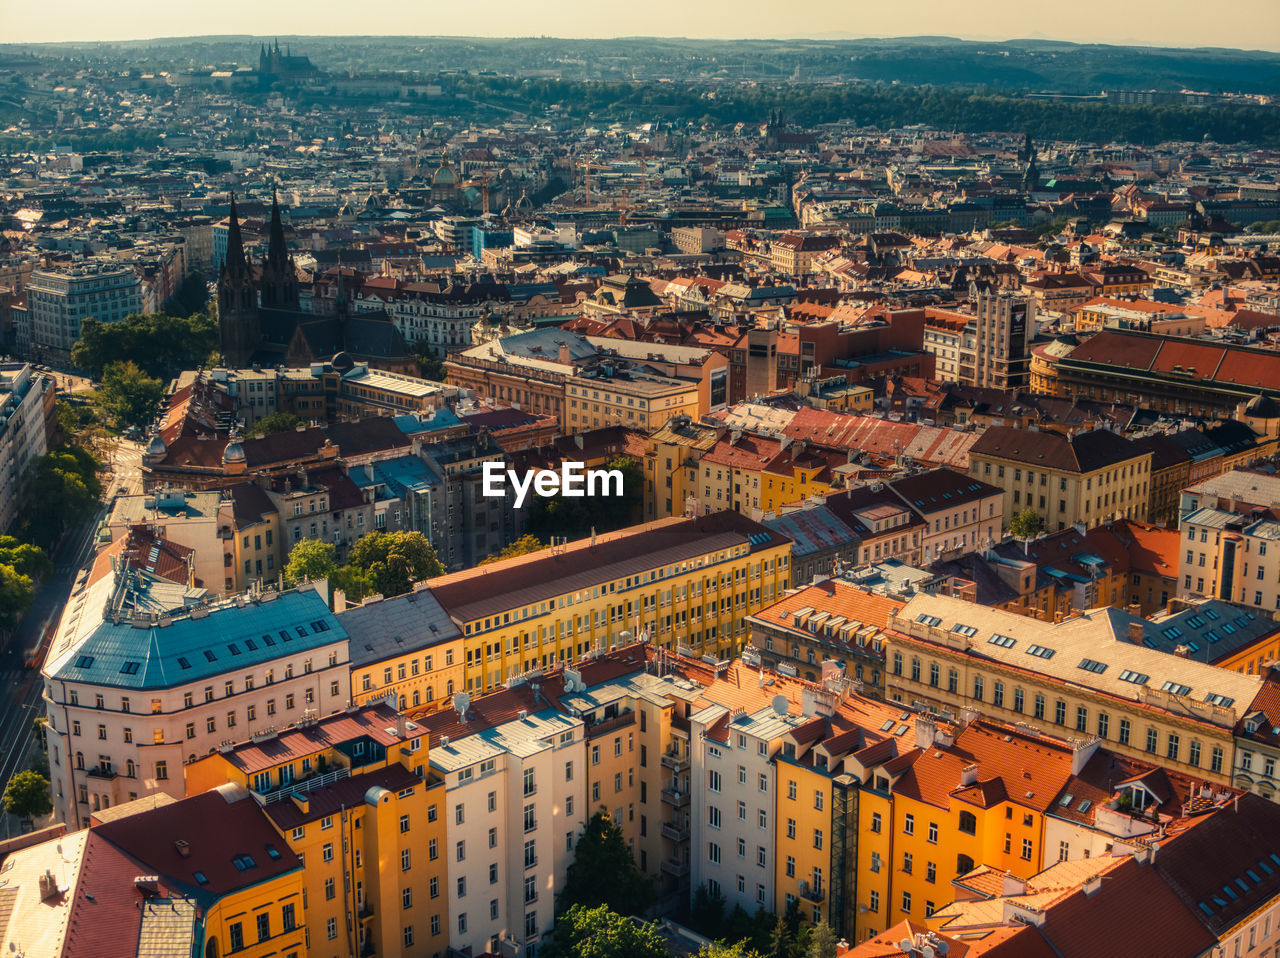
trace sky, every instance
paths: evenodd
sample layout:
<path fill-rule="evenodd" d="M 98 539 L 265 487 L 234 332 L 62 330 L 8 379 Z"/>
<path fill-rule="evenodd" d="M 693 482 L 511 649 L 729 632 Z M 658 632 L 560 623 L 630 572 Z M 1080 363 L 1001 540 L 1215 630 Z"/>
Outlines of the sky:
<path fill-rule="evenodd" d="M 48 7 L 30 0 L 0 0 L 0 42 L 123 40 L 219 34 L 286 35 L 554 36 L 561 37 L 671 36 L 735 38 L 803 37 L 834 38 L 939 35 L 986 40 L 1037 38 L 1082 42 L 1186 47 L 1213 46 L 1280 51 L 1280 0 L 1219 0 L 1207 7 L 1198 0 L 1121 0 L 1115 3 L 1054 4 L 1036 0 L 914 0 L 905 4 L 874 0 L 652 0 L 640 3 L 605 0 L 385 0 L 369 5 L 339 0 L 56 0 Z"/>

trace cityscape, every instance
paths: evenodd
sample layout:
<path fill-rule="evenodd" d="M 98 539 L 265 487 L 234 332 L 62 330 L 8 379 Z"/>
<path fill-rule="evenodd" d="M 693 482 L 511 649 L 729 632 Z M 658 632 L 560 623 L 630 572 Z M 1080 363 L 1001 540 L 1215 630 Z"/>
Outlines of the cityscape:
<path fill-rule="evenodd" d="M 776 32 L 754 7 L 696 6 L 670 36 L 649 36 L 680 11 L 546 10 L 544 34 L 500 1 L 478 36 L 441 36 L 462 13 L 398 10 L 409 29 L 364 26 L 365 11 L 265 11 L 256 33 L 230 34 L 219 11 L 122 5 L 106 28 L 76 0 L 64 10 L 0 14 L 0 949 L 25 958 L 1278 958 L 1280 940 L 1280 18 L 1251 0 L 1229 0 L 1212 27 L 1175 8 L 1147 35 L 1127 11 L 1092 35 L 1035 11 L 1021 40 L 991 7 L 937 9 L 882 37 L 895 17 L 804 0 Z"/>

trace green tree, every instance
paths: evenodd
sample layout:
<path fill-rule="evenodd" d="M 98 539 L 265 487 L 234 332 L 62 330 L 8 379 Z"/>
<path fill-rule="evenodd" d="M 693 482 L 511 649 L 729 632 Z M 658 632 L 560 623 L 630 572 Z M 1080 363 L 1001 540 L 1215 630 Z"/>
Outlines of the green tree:
<path fill-rule="evenodd" d="M 546 545 L 535 536 L 531 535 L 525 535 L 510 544 L 498 552 L 490 555 L 481 561 L 479 565 L 489 564 L 510 558 L 534 553 L 546 548 Z"/>
<path fill-rule="evenodd" d="M 7 632 L 13 629 L 21 617 L 29 608 L 34 597 L 35 589 L 31 578 L 16 571 L 13 566 L 0 564 L 0 628 Z"/>
<path fill-rule="evenodd" d="M 554 934 L 549 942 L 539 947 L 540 958 L 670 958 L 664 939 L 652 924 L 633 920 L 603 905 L 592 908 L 576 904 L 557 917 Z"/>
<path fill-rule="evenodd" d="M 304 421 L 297 416 L 288 412 L 277 412 L 264 417 L 257 422 L 245 432 L 247 437 L 257 437 L 295 430 L 297 426 Z"/>
<path fill-rule="evenodd" d="M 437 355 L 435 351 L 428 345 L 422 344 L 414 356 L 418 363 L 421 377 L 430 380 L 438 382 L 444 382 L 446 376 L 442 360 Z"/>
<path fill-rule="evenodd" d="M 150 315 L 133 314 L 118 322 L 105 323 L 93 318 L 83 320 L 80 338 L 72 349 L 72 362 L 95 380 L 103 377 L 108 366 L 115 362 L 134 361 L 149 375 L 167 381 L 186 369 L 193 369 L 205 364 L 211 354 L 218 348 L 219 338 L 216 318 L 209 312 L 199 312 L 186 316 L 175 316 L 162 313 Z"/>
<path fill-rule="evenodd" d="M 3 805 L 7 812 L 21 818 L 31 819 L 48 815 L 53 808 L 49 793 L 50 781 L 36 771 L 28 770 L 15 774 L 3 794 Z"/>
<path fill-rule="evenodd" d="M 102 493 L 102 485 L 96 474 L 97 463 L 87 451 L 71 445 L 38 458 L 30 465 L 21 490 L 23 537 L 47 549 L 55 545 L 67 528 L 90 517 L 99 505 Z"/>
<path fill-rule="evenodd" d="M 0 536 L 0 565 L 10 566 L 17 572 L 32 579 L 41 579 L 52 570 L 52 565 L 44 550 L 34 545 L 22 542 L 11 536 Z"/>
<path fill-rule="evenodd" d="M 620 829 L 604 812 L 598 810 L 586 824 L 574 847 L 574 861 L 568 866 L 565 883 L 557 899 L 557 908 L 564 911 L 576 905 L 591 908 L 602 906 L 624 914 L 634 914 L 646 911 L 653 898 L 653 888 L 649 879 L 640 872 Z"/>
<path fill-rule="evenodd" d="M 804 958 L 836 958 L 837 952 L 837 939 L 831 927 L 824 920 L 819 922 L 813 928 L 806 953 Z"/>
<path fill-rule="evenodd" d="M 1034 508 L 1028 508 L 1013 517 L 1010 524 L 1011 535 L 1022 538 L 1032 538 L 1044 530 L 1044 519 Z"/>
<path fill-rule="evenodd" d="M 444 568 L 429 540 L 420 532 L 401 531 L 392 533 L 376 532 L 364 536 L 355 543 L 349 555 L 349 565 L 356 571 L 368 576 L 379 593 L 388 597 L 408 593 L 417 582 L 443 574 Z"/>
<path fill-rule="evenodd" d="M 724 912 L 726 903 L 725 898 L 717 887 L 714 891 L 705 883 L 699 886 L 694 893 L 690 911 L 690 925 L 698 932 L 708 937 L 717 938 L 721 936 L 725 920 Z"/>
<path fill-rule="evenodd" d="M 747 940 L 734 943 L 722 942 L 716 942 L 710 945 L 704 945 L 697 954 L 697 958 L 767 958 L 758 951 L 750 946 Z"/>
<path fill-rule="evenodd" d="M 284 579 L 287 587 L 293 587 L 304 581 L 313 581 L 323 578 L 333 579 L 339 568 L 336 558 L 336 548 L 332 543 L 304 538 L 291 548 L 284 570 Z"/>
<path fill-rule="evenodd" d="M 159 404 L 164 395 L 164 385 L 161 380 L 150 376 L 132 360 L 113 362 L 104 369 L 102 384 L 97 396 L 97 402 L 116 427 L 121 429 L 131 426 L 143 428 L 154 418 Z"/>

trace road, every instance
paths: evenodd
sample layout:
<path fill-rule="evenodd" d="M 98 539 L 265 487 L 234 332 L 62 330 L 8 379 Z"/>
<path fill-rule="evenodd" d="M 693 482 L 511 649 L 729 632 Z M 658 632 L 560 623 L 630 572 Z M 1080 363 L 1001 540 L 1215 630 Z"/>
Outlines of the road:
<path fill-rule="evenodd" d="M 141 446 L 122 440 L 113 454 L 113 474 L 108 484 L 106 505 L 69 532 L 53 556 L 54 570 L 42 585 L 6 649 L 0 652 L 0 754 L 0 795 L 14 774 L 26 768 L 34 734 L 34 719 L 44 713 L 41 698 L 43 686 L 39 667 L 25 668 L 25 650 L 41 644 L 41 662 L 78 576 L 94 555 L 93 536 L 117 492 L 141 492 L 140 459 Z M 17 824 L 12 816 L 0 814 L 0 829 L 7 833 Z"/>

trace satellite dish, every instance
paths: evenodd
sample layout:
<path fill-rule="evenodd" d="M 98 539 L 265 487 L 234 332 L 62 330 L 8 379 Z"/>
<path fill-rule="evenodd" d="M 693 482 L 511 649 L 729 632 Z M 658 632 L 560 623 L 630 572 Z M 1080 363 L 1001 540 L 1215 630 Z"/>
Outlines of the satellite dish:
<path fill-rule="evenodd" d="M 937 955 L 946 956 L 949 952 L 949 944 L 944 941 L 939 941 L 936 946 Z"/>
<path fill-rule="evenodd" d="M 787 697 L 783 694 L 778 694 L 772 700 L 772 708 L 779 716 L 785 716 L 788 712 L 789 703 Z"/>
<path fill-rule="evenodd" d="M 921 950 L 922 958 L 935 958 L 935 951 L 933 947 L 926 944 Z"/>
<path fill-rule="evenodd" d="M 471 702 L 469 694 L 464 691 L 455 694 L 452 701 L 455 708 L 458 712 L 460 717 L 464 719 Z"/>
<path fill-rule="evenodd" d="M 910 938 L 905 938 L 898 943 L 899 949 L 905 954 L 911 954 L 914 948 L 914 942 Z"/>

